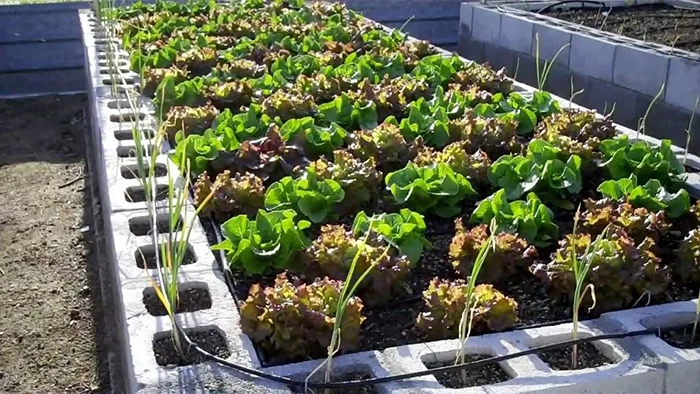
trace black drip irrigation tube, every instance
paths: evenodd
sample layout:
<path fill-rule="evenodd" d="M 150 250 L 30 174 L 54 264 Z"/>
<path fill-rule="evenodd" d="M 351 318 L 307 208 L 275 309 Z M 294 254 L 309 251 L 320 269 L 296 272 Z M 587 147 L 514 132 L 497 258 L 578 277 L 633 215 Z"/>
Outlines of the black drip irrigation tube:
<path fill-rule="evenodd" d="M 442 373 L 473 369 L 520 357 L 595 341 L 627 338 L 648 335 L 655 335 L 659 336 L 662 330 L 660 327 L 634 331 L 595 335 L 583 338 L 573 339 L 536 347 L 506 355 L 496 356 L 480 360 L 457 365 L 451 365 L 414 372 L 383 377 L 349 381 L 324 383 L 298 380 L 283 376 L 277 375 L 226 360 L 203 349 L 190 339 L 186 333 L 180 326 L 179 322 L 175 318 L 173 331 L 187 344 L 189 350 L 193 350 L 206 359 L 227 368 L 274 382 L 297 388 L 324 389 L 347 389 L 375 385 Z M 518 330 L 531 328 L 551 326 L 572 321 L 570 320 L 559 321 L 529 325 L 514 328 Z M 208 224 L 212 227 L 218 241 L 222 238 L 219 230 L 213 220 L 208 220 Z M 686 324 L 677 326 L 664 328 L 664 330 L 686 328 L 693 325 Z M 233 292 L 232 285 L 229 275 L 225 275 L 227 284 Z M 222 265 L 226 264 L 225 256 L 222 256 Z"/>

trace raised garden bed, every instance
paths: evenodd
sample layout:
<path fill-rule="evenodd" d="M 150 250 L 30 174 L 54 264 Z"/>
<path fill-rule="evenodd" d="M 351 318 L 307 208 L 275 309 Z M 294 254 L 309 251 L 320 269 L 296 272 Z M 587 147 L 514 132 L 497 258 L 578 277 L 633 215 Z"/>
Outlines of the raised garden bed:
<path fill-rule="evenodd" d="M 340 292 L 356 251 L 361 250 L 358 269 L 373 268 L 345 312 L 341 352 L 350 353 L 455 337 L 467 294 L 466 282 L 479 250 L 493 234 L 496 246 L 479 277 L 473 335 L 571 318 L 572 279 L 570 241 L 579 259 L 595 257 L 589 280 L 596 287 L 597 303 L 583 302 L 582 317 L 596 317 L 604 312 L 694 298 L 698 287 L 698 269 L 690 256 L 697 241 L 691 236 L 699 225 L 695 200 L 685 191 L 685 168 L 666 140 L 659 147 L 617 135 L 612 121 L 583 110 L 564 108 L 546 92 L 517 93 L 504 72 L 438 52 L 427 44 L 387 30 L 338 5 L 247 2 L 234 8 L 210 3 L 139 5 L 120 11 L 122 47 L 131 53 L 131 69 L 142 77 L 143 93 L 153 98 L 162 131 L 174 148 L 170 159 L 183 167 L 190 162 L 193 203 L 203 206 L 201 216 L 230 283 L 240 313 L 242 331 L 250 337 L 264 366 L 323 358 L 329 342 Z M 584 367 L 603 365 L 594 351 L 581 346 Z M 572 236 L 575 212 L 580 205 L 579 232 Z M 151 268 L 149 256 L 135 258 Z M 168 350 L 158 363 L 172 360 Z"/>
<path fill-rule="evenodd" d="M 587 8 L 552 11 L 546 12 L 547 15 L 578 24 L 637 39 L 664 45 L 693 52 L 700 52 L 700 9 L 695 10 L 678 8 L 663 4 L 648 5 L 613 8 L 609 12 L 607 6 L 596 9 Z"/>

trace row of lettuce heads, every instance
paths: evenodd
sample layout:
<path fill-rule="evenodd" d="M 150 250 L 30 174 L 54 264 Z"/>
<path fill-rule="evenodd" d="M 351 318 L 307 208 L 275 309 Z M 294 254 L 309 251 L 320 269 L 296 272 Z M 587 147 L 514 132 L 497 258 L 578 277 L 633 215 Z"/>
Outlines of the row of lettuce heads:
<path fill-rule="evenodd" d="M 496 242 L 480 274 L 474 330 L 503 330 L 517 323 L 517 303 L 492 287 L 524 271 L 542 278 L 552 290 L 572 297 L 575 285 L 570 252 L 572 242 L 580 253 L 592 250 L 593 262 L 588 281 L 596 286 L 597 313 L 626 307 L 643 294 L 654 296 L 666 290 L 673 272 L 683 281 L 700 281 L 700 232 L 692 231 L 677 251 L 679 261 L 671 268 L 658 259 L 658 242 L 669 232 L 670 220 L 699 213 L 684 188 L 684 169 L 666 140 L 657 147 L 616 135 L 610 118 L 598 119 L 593 112 L 563 108 L 547 93 L 517 94 L 504 71 L 438 54 L 425 42 L 408 41 L 403 33 L 386 30 L 338 4 L 304 5 L 300 2 L 248 0 L 233 7 L 210 2 L 137 4 L 116 11 L 124 48 L 131 52 L 131 68 L 140 74 L 144 94 L 153 96 L 162 120 L 161 129 L 176 146 L 171 159 L 200 175 L 193 190 L 196 205 L 213 191 L 215 196 L 202 212 L 220 221 L 225 240 L 212 249 L 226 251 L 231 267 L 249 274 L 301 273 L 316 280 L 308 285 L 280 274 L 272 287 L 253 286 L 241 309 L 243 330 L 265 349 L 298 359 L 326 352 L 341 289 L 359 249 L 358 272 L 373 268 L 343 314 L 343 351 L 355 348 L 359 341 L 363 304 L 382 305 L 394 299 L 427 248 L 425 214 L 452 219 L 476 203 L 465 224 L 461 217 L 455 220 L 455 232 L 448 253 L 455 271 L 467 279 L 477 255 L 490 234 L 488 225 L 495 218 Z M 424 293 L 425 309 L 415 323 L 430 339 L 456 337 L 467 291 L 466 281 L 435 278 Z M 594 187 L 603 198 L 584 200 L 583 233 L 561 239 L 552 208 L 572 212 L 587 180 L 596 180 L 600 172 L 608 179 Z M 351 229 L 339 224 L 323 224 L 316 240 L 307 238 L 311 227 L 334 220 L 340 215 L 355 217 Z M 547 247 L 561 240 L 548 265 L 537 261 L 537 247 Z M 362 210 L 369 207 L 386 213 L 369 215 Z"/>

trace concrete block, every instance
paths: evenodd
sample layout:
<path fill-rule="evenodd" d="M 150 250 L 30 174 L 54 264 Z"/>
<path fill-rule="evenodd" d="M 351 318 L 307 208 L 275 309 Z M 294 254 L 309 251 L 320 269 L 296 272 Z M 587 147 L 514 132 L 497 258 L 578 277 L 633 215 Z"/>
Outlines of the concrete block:
<path fill-rule="evenodd" d="M 70 92 L 84 92 L 87 88 L 85 74 L 83 68 L 75 68 L 73 69 L 67 69 L 36 71 L 31 71 L 7 73 L 0 73 L 0 97 L 5 97 L 29 94 L 52 94 Z"/>
<path fill-rule="evenodd" d="M 574 33 L 572 37 L 570 55 L 569 68 L 574 71 L 580 74 L 589 76 L 607 82 L 612 82 L 615 53 L 615 49 L 616 45 L 606 41 L 580 34 Z"/>
<path fill-rule="evenodd" d="M 532 48 L 533 32 L 533 24 L 531 22 L 513 15 L 503 14 L 501 17 L 501 28 L 500 32 L 499 45 L 517 52 L 529 54 Z"/>
<path fill-rule="evenodd" d="M 640 95 L 637 92 L 614 85 L 610 83 L 591 78 L 588 85 L 588 89 L 584 94 L 583 102 L 587 105 L 602 113 L 607 113 L 611 112 L 614 106 L 613 120 L 617 123 L 635 130 L 637 129 L 637 122 L 639 118 L 637 115 L 637 97 Z"/>
<path fill-rule="evenodd" d="M 654 97 L 659 92 L 667 77 L 669 66 L 669 57 L 652 51 L 633 47 L 626 45 L 619 45 L 616 49 L 613 73 L 613 82 L 617 85 Z"/>
<path fill-rule="evenodd" d="M 645 133 L 650 136 L 661 139 L 670 139 L 674 145 L 685 148 L 687 135 L 685 131 L 689 124 L 690 118 L 690 114 L 685 114 L 682 109 L 673 106 L 659 100 L 656 101 L 650 109 L 646 121 Z M 643 118 L 653 99 L 645 95 L 638 95 L 637 102 L 637 114 L 638 118 Z"/>
<path fill-rule="evenodd" d="M 493 69 L 497 70 L 504 67 L 511 75 L 515 62 L 515 56 L 512 51 L 495 44 L 484 43 L 484 61 L 490 64 Z"/>
<path fill-rule="evenodd" d="M 700 349 L 680 349 L 673 347 L 654 335 L 636 337 L 638 342 L 650 353 L 650 359 L 657 363 L 659 367 L 667 369 L 664 390 L 665 393 L 700 393 L 700 376 L 697 372 L 700 367 Z M 600 319 L 609 319 L 619 322 L 625 330 L 631 331 L 652 328 L 664 328 L 693 322 L 697 300 L 648 307 L 633 309 L 606 314 Z"/>
<path fill-rule="evenodd" d="M 458 38 L 459 23 L 456 18 L 441 20 L 414 20 L 405 27 L 404 31 L 417 39 L 426 40 L 435 45 L 451 45 L 456 43 Z M 406 21 L 401 22 L 387 22 L 384 26 L 397 29 L 401 27 Z"/>
<path fill-rule="evenodd" d="M 468 3 L 461 3 L 460 8 L 460 12 L 459 27 L 460 37 L 464 36 L 465 37 L 470 38 L 472 34 L 473 19 L 473 11 L 474 9 L 472 5 Z"/>
<path fill-rule="evenodd" d="M 692 112 L 696 104 L 696 100 L 700 97 L 700 61 L 694 61 L 677 57 L 671 57 L 670 61 L 665 93 L 664 100 L 669 103 L 680 107 Z"/>
<path fill-rule="evenodd" d="M 464 58 L 478 62 L 484 62 L 484 50 L 485 44 L 482 42 L 474 40 L 469 36 L 466 35 L 466 33 L 462 32 L 459 37 L 457 49 L 458 54 Z"/>
<path fill-rule="evenodd" d="M 552 61 L 557 53 L 561 51 L 554 61 L 558 64 L 569 67 L 570 48 L 572 36 L 571 32 L 561 28 L 544 24 L 538 23 L 534 25 L 531 55 L 536 58 L 538 37 L 539 39 L 539 58 L 542 62 L 543 60 Z"/>
<path fill-rule="evenodd" d="M 501 21 L 501 13 L 494 9 L 479 6 L 474 8 L 473 12 L 471 37 L 474 39 L 486 43 L 498 43 L 500 35 Z"/>

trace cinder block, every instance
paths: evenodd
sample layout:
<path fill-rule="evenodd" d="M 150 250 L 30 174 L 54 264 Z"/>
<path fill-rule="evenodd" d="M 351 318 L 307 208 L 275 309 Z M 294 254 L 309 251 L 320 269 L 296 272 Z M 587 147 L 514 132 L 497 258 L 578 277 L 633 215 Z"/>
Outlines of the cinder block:
<path fill-rule="evenodd" d="M 700 375 L 697 371 L 700 367 L 700 349 L 680 349 L 673 347 L 654 335 L 636 337 L 637 341 L 651 354 L 649 360 L 656 360 L 659 367 L 666 369 L 666 375 L 664 393 L 700 393 Z M 694 319 L 697 300 L 626 310 L 604 314 L 600 319 L 610 319 L 619 322 L 625 330 L 630 331 L 654 328 L 662 328 L 685 324 L 690 322 Z"/>
<path fill-rule="evenodd" d="M 460 34 L 459 39 L 457 50 L 458 54 L 464 58 L 478 62 L 484 62 L 484 49 L 485 43 L 471 39 L 471 37 L 467 36 L 463 33 L 464 34 Z"/>
<path fill-rule="evenodd" d="M 613 70 L 616 45 L 610 42 L 598 39 L 585 35 L 574 33 L 572 36 L 569 66 L 572 71 L 608 82 L 613 81 Z"/>
<path fill-rule="evenodd" d="M 619 45 L 616 49 L 615 59 L 613 73 L 613 82 L 617 85 L 654 97 L 659 92 L 667 77 L 669 66 L 669 57 L 649 50 L 634 47 L 627 45 Z"/>
<path fill-rule="evenodd" d="M 588 106 L 593 108 L 602 113 L 610 113 L 614 107 L 613 120 L 617 123 L 630 128 L 636 131 L 638 118 L 637 113 L 637 98 L 640 94 L 635 91 L 623 88 L 610 83 L 591 78 L 588 85 L 588 89 L 584 94 L 583 102 Z"/>
<path fill-rule="evenodd" d="M 531 55 L 536 58 L 538 42 L 539 38 L 539 58 L 542 62 L 543 60 L 552 61 L 557 53 L 561 50 L 554 62 L 569 67 L 570 47 L 572 35 L 571 32 L 561 28 L 541 23 L 534 24 Z"/>
<path fill-rule="evenodd" d="M 522 53 L 529 54 L 532 48 L 533 27 L 533 23 L 513 15 L 503 14 L 501 17 L 501 26 L 499 42 L 500 46 Z"/>
<path fill-rule="evenodd" d="M 470 38 L 472 34 L 472 30 L 473 20 L 472 21 L 473 14 L 473 8 L 472 4 L 468 3 L 461 3 L 460 8 L 460 15 L 459 26 L 460 37 L 465 36 Z"/>
<path fill-rule="evenodd" d="M 500 34 L 501 22 L 501 13 L 494 9 L 479 6 L 473 8 L 472 28 L 471 35 L 473 39 L 487 43 L 498 43 Z"/>
<path fill-rule="evenodd" d="M 696 101 L 700 95 L 700 61 L 696 61 L 675 57 L 671 57 L 670 61 L 665 94 L 665 101 L 685 109 L 689 111 L 693 111 Z"/>
<path fill-rule="evenodd" d="M 515 54 L 511 50 L 504 48 L 496 44 L 484 43 L 484 61 L 489 63 L 494 70 L 497 70 L 505 67 L 511 76 L 514 65 Z"/>
<path fill-rule="evenodd" d="M 661 100 L 657 100 L 649 110 L 649 114 L 646 119 L 645 133 L 650 136 L 660 139 L 670 139 L 674 145 L 681 147 L 685 147 L 686 143 L 686 130 L 689 124 L 690 114 L 686 114 L 681 108 L 670 105 Z M 638 118 L 643 118 L 647 110 L 650 106 L 652 98 L 645 95 L 638 95 L 637 102 L 637 114 Z"/>

